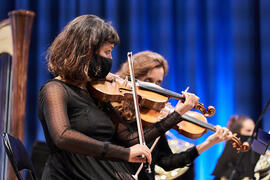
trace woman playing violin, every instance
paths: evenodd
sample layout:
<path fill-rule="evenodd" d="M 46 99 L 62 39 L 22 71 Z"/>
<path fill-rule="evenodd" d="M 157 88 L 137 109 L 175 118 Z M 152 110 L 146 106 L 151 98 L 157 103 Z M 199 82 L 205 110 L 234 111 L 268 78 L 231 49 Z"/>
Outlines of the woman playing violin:
<path fill-rule="evenodd" d="M 50 155 L 45 166 L 42 177 L 43 180 L 51 180 L 56 179 L 60 180 L 91 179 L 95 180 L 98 179 L 133 179 L 124 162 L 145 162 L 145 159 L 138 155 L 144 155 L 150 164 L 151 160 L 151 153 L 147 147 L 139 144 L 127 147 L 116 145 L 112 142 L 115 132 L 115 127 L 107 110 L 97 102 L 87 90 L 87 83 L 99 79 L 104 78 L 109 73 L 112 62 L 111 52 L 115 44 L 119 44 L 119 38 L 117 33 L 111 25 L 98 17 L 93 15 L 83 15 L 72 20 L 56 38 L 53 42 L 48 51 L 48 63 L 49 71 L 56 77 L 43 85 L 40 90 L 39 97 L 39 115 L 50 151 Z"/>
<path fill-rule="evenodd" d="M 183 103 L 179 101 L 176 107 L 174 112 L 164 119 L 162 120 L 167 128 L 164 128 L 161 133 L 152 134 L 151 140 L 147 134 L 149 127 L 145 128 L 146 139 L 147 145 L 152 145 L 155 138 L 161 135 L 160 139 L 152 152 L 152 165 L 151 163 L 152 172 L 154 172 L 154 165 L 156 164 L 160 166 L 167 171 L 172 170 L 176 168 L 183 167 L 187 165 L 192 163 L 197 156 L 215 144 L 219 143 L 219 142 L 228 140 L 232 138 L 232 134 L 227 128 L 223 128 L 219 126 L 216 126 L 216 132 L 212 135 L 207 138 L 202 144 L 195 146 L 183 152 L 173 154 L 169 146 L 166 138 L 164 134 L 169 128 L 167 127 L 173 127 L 169 124 L 175 124 L 180 121 L 179 117 L 185 112 L 192 107 L 188 106 L 182 109 L 186 102 Z M 133 56 L 134 62 L 134 70 L 135 78 L 139 80 L 154 83 L 158 85 L 162 83 L 163 79 L 167 72 L 168 68 L 167 61 L 160 54 L 149 51 L 144 51 L 138 53 Z M 116 107 L 120 112 L 120 115 L 124 118 L 129 120 L 131 127 L 128 129 L 136 128 L 136 125 L 133 120 L 135 118 L 132 112 L 132 105 L 123 102 Z M 129 75 L 128 64 L 129 63 L 125 62 L 117 73 L 120 77 L 124 78 Z M 190 104 L 191 106 L 198 102 L 198 98 L 194 95 L 183 91 L 183 95 L 187 98 L 185 99 L 193 98 L 193 100 Z M 154 179 L 154 173 L 149 175 L 145 171 L 141 171 L 138 179 Z M 132 166 L 135 173 L 139 166 Z M 130 142 L 134 141 L 130 145 L 136 142 L 131 138 Z M 128 134 L 127 132 L 123 131 L 122 134 Z M 166 123 L 166 120 L 171 123 Z"/>

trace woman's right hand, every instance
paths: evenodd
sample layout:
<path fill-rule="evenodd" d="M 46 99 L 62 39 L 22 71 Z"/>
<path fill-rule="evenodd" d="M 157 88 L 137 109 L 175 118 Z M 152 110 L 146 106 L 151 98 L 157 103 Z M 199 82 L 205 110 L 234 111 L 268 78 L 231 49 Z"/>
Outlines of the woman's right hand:
<path fill-rule="evenodd" d="M 182 94 L 185 99 L 185 100 L 183 103 L 180 99 L 178 102 L 175 108 L 175 111 L 179 113 L 181 115 L 182 115 L 191 109 L 195 107 L 194 106 L 198 103 L 199 99 L 199 97 L 198 97 L 194 94 L 193 93 L 183 92 Z"/>
<path fill-rule="evenodd" d="M 147 160 L 149 164 L 151 164 L 152 158 L 150 149 L 145 145 L 136 144 L 136 145 L 131 146 L 130 149 L 130 153 L 128 161 L 130 162 L 139 163 L 145 163 L 146 161 Z"/>

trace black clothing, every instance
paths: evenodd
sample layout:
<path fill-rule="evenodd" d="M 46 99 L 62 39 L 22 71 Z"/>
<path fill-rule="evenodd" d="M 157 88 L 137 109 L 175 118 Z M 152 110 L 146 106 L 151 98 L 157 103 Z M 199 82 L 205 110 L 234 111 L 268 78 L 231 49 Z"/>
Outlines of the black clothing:
<path fill-rule="evenodd" d="M 168 144 L 168 142 L 166 137 L 163 133 L 163 135 L 161 135 L 159 140 L 152 152 L 152 158 L 151 169 L 152 173 L 147 173 L 145 168 L 142 169 L 140 174 L 139 175 L 139 179 L 148 180 L 146 179 L 153 180 L 154 180 L 155 173 L 154 169 L 156 164 L 157 165 L 161 166 L 165 171 L 169 171 L 174 169 L 183 167 L 192 163 L 199 154 L 195 146 L 185 151 L 178 153 L 173 154 Z M 130 165 L 132 169 L 134 175 L 140 166 L 137 164 L 130 164 Z M 154 142 L 154 140 L 152 143 L 148 143 L 148 147 L 151 148 L 151 147 Z"/>
<path fill-rule="evenodd" d="M 127 161 L 129 157 L 129 148 L 106 143 L 111 142 L 121 141 L 124 146 L 129 147 L 139 142 L 137 131 L 131 131 L 128 125 L 121 121 L 121 120 L 109 103 L 98 103 L 87 91 L 55 79 L 42 86 L 39 95 L 39 116 L 44 130 L 46 141 L 50 150 L 50 155 L 46 163 L 43 174 L 42 179 L 63 179 L 67 180 L 82 179 L 132 179 L 126 164 L 122 160 Z M 145 129 L 145 137 L 146 141 L 150 141 L 162 134 L 179 122 L 181 121 L 181 117 L 176 111 L 158 123 Z"/>
<path fill-rule="evenodd" d="M 175 179 L 176 180 L 194 180 L 195 178 L 195 172 L 194 163 L 192 163 L 187 167 L 189 167 L 187 171 L 180 176 Z"/>
<path fill-rule="evenodd" d="M 44 85 L 41 89 L 39 97 L 39 116 L 42 123 L 47 143 L 51 152 L 46 164 L 43 174 L 42 179 L 68 179 L 72 180 L 77 179 L 132 179 L 127 168 L 126 167 L 123 162 L 115 162 L 102 159 L 101 155 L 104 150 L 104 142 L 110 142 L 114 133 L 114 125 L 107 114 L 97 107 L 93 99 L 89 95 L 87 91 L 71 85 L 68 85 L 58 80 L 53 80 Z M 105 156 L 107 158 L 123 160 L 127 160 L 129 156 L 129 149 L 123 147 L 110 144 L 106 153 Z"/>
<path fill-rule="evenodd" d="M 248 152 L 244 152 L 242 160 L 240 164 L 236 167 L 237 162 L 240 157 L 240 153 L 237 153 L 236 149 L 231 146 L 233 145 L 229 142 L 227 142 L 223 152 L 222 153 L 217 163 L 213 173 L 212 173 L 215 177 L 215 179 L 219 179 L 223 176 L 229 178 L 232 173 L 233 169 L 236 169 L 236 174 L 235 174 L 233 179 L 237 180 L 239 179 L 243 179 L 244 177 L 248 177 L 253 178 L 254 174 L 254 170 L 256 163 L 257 162 L 259 158 L 259 154 L 255 153 L 254 151 L 250 150 Z M 241 140 L 243 139 L 242 137 Z"/>

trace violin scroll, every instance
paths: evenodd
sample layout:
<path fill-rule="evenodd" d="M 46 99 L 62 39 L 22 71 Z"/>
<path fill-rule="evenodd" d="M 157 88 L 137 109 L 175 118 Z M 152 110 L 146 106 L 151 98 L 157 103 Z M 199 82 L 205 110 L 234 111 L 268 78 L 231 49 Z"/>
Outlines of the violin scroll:
<path fill-rule="evenodd" d="M 249 143 L 247 142 L 242 143 L 239 137 L 237 137 L 237 134 L 234 134 L 233 138 L 231 139 L 233 148 L 236 148 L 238 154 L 240 152 L 245 152 L 249 151 L 250 147 Z"/>
<path fill-rule="evenodd" d="M 215 108 L 212 106 L 208 106 L 207 109 L 207 111 L 203 104 L 198 102 L 195 106 L 194 108 L 199 110 L 205 117 L 210 117 L 214 115 L 215 113 Z"/>

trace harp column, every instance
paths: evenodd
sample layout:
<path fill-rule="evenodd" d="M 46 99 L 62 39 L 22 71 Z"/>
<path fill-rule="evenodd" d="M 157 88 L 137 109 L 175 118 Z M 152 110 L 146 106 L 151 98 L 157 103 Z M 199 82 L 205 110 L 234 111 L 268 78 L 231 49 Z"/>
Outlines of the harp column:
<path fill-rule="evenodd" d="M 11 126 L 10 133 L 16 137 L 18 137 L 23 143 L 24 139 L 24 135 L 25 113 L 26 97 L 27 83 L 27 76 L 28 64 L 29 50 L 31 35 L 32 26 L 34 17 L 34 13 L 30 11 L 20 10 L 16 11 L 12 11 L 8 13 L 12 32 L 13 55 L 12 60 L 12 82 L 11 105 Z"/>

